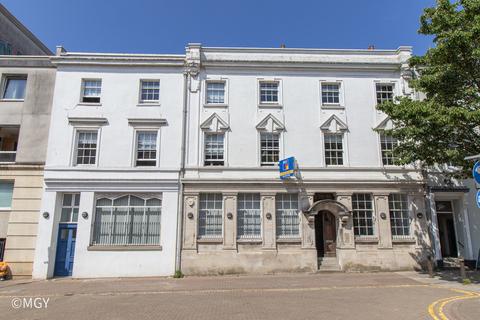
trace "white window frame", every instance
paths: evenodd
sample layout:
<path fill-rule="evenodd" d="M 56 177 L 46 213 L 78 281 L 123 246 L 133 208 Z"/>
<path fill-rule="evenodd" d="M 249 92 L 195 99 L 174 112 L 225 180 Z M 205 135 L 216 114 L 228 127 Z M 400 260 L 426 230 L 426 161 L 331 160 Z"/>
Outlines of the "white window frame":
<path fill-rule="evenodd" d="M 341 131 L 337 132 L 335 132 L 323 131 L 322 138 L 322 143 L 323 159 L 325 167 L 343 167 L 348 166 L 346 148 L 347 150 L 346 137 L 346 132 Z M 326 150 L 325 147 L 326 136 L 333 136 L 331 135 L 336 135 L 341 136 L 342 140 L 342 160 L 343 164 L 339 165 L 340 164 L 327 164 Z"/>
<path fill-rule="evenodd" d="M 28 78 L 28 74 L 3 74 L 2 77 L 2 81 L 0 101 L 10 101 L 14 102 L 16 101 L 20 102 L 25 100 L 25 97 L 27 93 Z M 7 85 L 8 79 L 21 79 L 26 81 L 25 88 L 24 97 L 20 99 L 18 99 L 4 98 L 5 92 L 7 88 Z"/>
<path fill-rule="evenodd" d="M 197 239 L 201 241 L 202 240 L 222 240 L 224 236 L 224 217 L 225 213 L 224 202 L 223 194 L 219 192 L 207 193 L 209 192 L 205 193 L 200 193 L 198 197 L 199 204 L 198 205 L 198 211 L 197 232 Z M 202 195 L 212 195 L 210 194 L 220 195 L 221 199 L 221 209 L 209 209 L 211 210 L 221 210 L 221 227 L 220 234 L 216 235 L 201 235 L 200 232 L 200 221 L 202 208 L 201 207 L 201 199 Z"/>
<path fill-rule="evenodd" d="M 283 132 L 277 131 L 272 131 L 274 132 L 262 130 L 258 130 L 258 136 L 257 141 L 258 145 L 257 149 L 258 155 L 258 163 L 260 167 L 267 168 L 276 168 L 278 163 L 272 163 L 272 165 L 263 165 L 262 159 L 262 155 L 261 138 L 262 134 L 274 134 L 278 135 L 279 139 L 278 138 L 279 144 L 279 160 L 283 158 Z"/>
<path fill-rule="evenodd" d="M 132 248 L 139 247 L 144 247 L 161 248 L 162 241 L 163 217 L 163 194 L 159 193 L 147 193 L 143 194 L 137 193 L 110 193 L 108 194 L 96 194 L 94 201 L 94 212 L 92 220 L 92 229 L 90 243 L 93 246 L 120 247 L 127 247 Z M 117 199 L 124 197 L 125 196 L 129 196 L 129 203 L 132 195 L 133 196 L 143 199 L 145 203 L 144 207 L 144 215 L 146 208 L 157 207 L 159 208 L 159 226 L 158 243 L 152 244 L 133 244 L 125 243 L 123 244 L 119 243 L 109 244 L 95 243 L 96 232 L 97 224 L 97 208 L 106 206 L 98 206 L 97 201 L 103 198 L 108 199 L 112 201 L 111 209 L 111 215 L 113 215 L 113 208 L 115 208 L 113 202 Z M 161 201 L 161 206 L 147 206 L 145 202 L 150 199 L 157 199 Z M 128 206 L 116 206 L 119 207 L 128 207 L 128 215 L 130 215 L 130 208 L 134 207 L 138 208 L 141 206 L 130 206 L 130 202 Z"/>
<path fill-rule="evenodd" d="M 204 80 L 204 84 L 203 97 L 204 107 L 227 107 L 229 103 L 228 100 L 229 86 L 229 82 L 227 78 L 206 78 L 208 79 Z M 208 97 L 208 84 L 211 83 L 223 83 L 224 85 L 224 102 L 222 103 L 210 103 L 207 101 Z"/>
<path fill-rule="evenodd" d="M 237 216 L 236 214 L 237 222 L 237 237 L 240 241 L 245 240 L 261 240 L 263 236 L 263 210 L 262 197 L 260 193 L 250 192 L 242 192 L 237 194 Z M 260 231 L 258 235 L 253 235 L 249 234 L 245 235 L 240 235 L 240 226 L 239 219 L 240 217 L 239 212 L 242 210 L 258 210 L 256 209 L 240 209 L 240 200 L 239 202 L 240 195 L 249 195 L 249 196 L 253 195 L 257 196 L 258 194 L 259 204 L 259 209 Z"/>
<path fill-rule="evenodd" d="M 71 166 L 76 167 L 98 167 L 98 163 L 100 150 L 100 144 L 101 138 L 100 140 L 101 132 L 101 127 L 93 127 L 84 126 L 80 127 L 74 127 L 73 134 L 73 140 L 72 138 L 73 143 L 71 159 L 70 164 L 71 162 Z M 86 131 L 93 132 L 97 132 L 97 144 L 96 153 L 95 164 L 77 164 L 78 141 L 78 139 L 79 133 L 84 132 L 88 132 Z"/>
<path fill-rule="evenodd" d="M 103 79 L 99 78 L 82 78 L 81 80 L 81 84 L 80 89 L 81 87 L 80 95 L 79 104 L 88 105 L 101 105 L 102 101 L 103 83 Z M 100 95 L 98 95 L 99 101 L 100 102 L 84 102 L 83 100 L 85 96 L 84 97 L 85 83 L 87 81 L 99 81 L 100 83 Z"/>
<path fill-rule="evenodd" d="M 378 138 L 379 153 L 380 165 L 384 167 L 398 167 L 398 165 L 394 164 L 384 164 L 383 161 L 383 157 L 382 140 L 382 136 L 387 136 L 388 138 L 388 135 L 385 135 L 383 131 L 379 131 L 377 136 Z M 397 141 L 397 146 L 398 144 L 398 139 Z M 394 155 L 393 158 L 396 158 Z"/>
<path fill-rule="evenodd" d="M 377 98 L 377 92 L 376 88 L 377 84 L 381 84 L 392 85 L 393 87 L 393 100 L 395 103 L 395 98 L 400 96 L 399 89 L 399 85 L 398 81 L 390 79 L 377 79 L 373 81 L 373 93 L 374 103 L 375 109 L 377 105 L 378 107 Z M 382 112 L 377 109 L 380 114 Z"/>
<path fill-rule="evenodd" d="M 344 98 L 345 93 L 344 82 L 341 80 L 320 80 L 319 83 L 319 89 L 320 97 L 319 95 L 320 104 L 323 109 L 344 109 L 345 107 L 345 96 Z M 324 104 L 322 94 L 323 96 L 323 85 L 338 85 L 339 87 L 339 103 L 325 103 Z"/>
<path fill-rule="evenodd" d="M 213 132 L 211 131 L 202 131 L 203 133 L 202 155 L 202 166 L 205 167 L 225 167 L 227 162 L 226 161 L 226 137 L 227 133 L 224 131 Z M 223 135 L 223 164 L 221 165 L 207 165 L 205 164 L 206 160 L 206 137 L 209 135 Z"/>
<path fill-rule="evenodd" d="M 412 214 L 412 200 L 410 194 L 409 194 L 405 192 L 397 192 L 393 193 L 390 193 L 388 197 L 388 205 L 390 225 L 390 230 L 392 238 L 392 240 L 403 240 L 414 239 L 413 232 L 413 228 L 414 218 Z M 390 196 L 393 195 L 402 195 L 406 197 L 406 213 L 408 216 L 409 222 L 408 226 L 408 230 L 409 234 L 407 235 L 394 235 L 392 231 L 392 211 L 390 205 Z M 403 226 L 404 228 L 407 226 Z"/>
<path fill-rule="evenodd" d="M 363 240 L 378 240 L 378 233 L 377 218 L 376 211 L 375 198 L 373 194 L 366 192 L 357 192 L 353 194 L 352 195 L 352 226 L 355 239 Z M 370 195 L 372 216 L 372 235 L 356 235 L 355 232 L 355 227 L 354 216 L 355 212 L 354 205 L 354 195 Z"/>
<path fill-rule="evenodd" d="M 283 81 L 280 79 L 270 79 L 258 78 L 257 81 L 257 102 L 259 107 L 282 107 L 283 103 L 283 89 L 282 91 Z M 260 88 L 262 83 L 277 83 L 278 87 L 278 101 L 276 102 L 262 102 L 261 97 L 261 90 Z"/>
<path fill-rule="evenodd" d="M 160 105 L 161 83 L 160 79 L 155 79 L 143 78 L 139 80 L 139 87 L 138 104 L 141 105 Z M 156 100 L 143 100 L 142 97 L 142 93 L 143 83 L 145 82 L 158 82 L 158 99 Z"/>
<path fill-rule="evenodd" d="M 299 240 L 301 239 L 302 231 L 302 223 L 300 215 L 300 195 L 297 193 L 277 193 L 275 196 L 275 229 L 276 239 L 279 240 L 285 239 L 286 240 Z M 298 234 L 294 235 L 280 235 L 278 231 L 279 229 L 278 221 L 279 219 L 278 211 L 281 210 L 291 210 L 289 209 L 279 209 L 277 205 L 277 198 L 282 195 L 286 195 L 287 194 L 296 194 L 297 196 L 297 209 L 290 209 L 292 210 L 296 210 L 296 212 L 298 220 Z"/>
<path fill-rule="evenodd" d="M 77 224 L 80 213 L 79 211 L 80 203 L 81 193 L 77 192 L 68 192 L 62 194 L 59 218 L 59 223 L 72 224 Z M 67 208 L 72 210 L 72 211 L 76 208 L 78 212 L 77 213 L 77 220 L 75 221 L 72 220 L 68 221 L 63 221 L 62 218 L 62 213 L 64 208 Z M 64 205 L 64 197 L 67 195 L 71 195 L 72 197 L 70 205 Z M 75 197 L 77 197 L 78 195 L 78 201 L 79 201 L 78 205 L 75 205 Z M 70 214 L 73 216 L 73 213 Z"/>
<path fill-rule="evenodd" d="M 150 127 L 135 127 L 133 131 L 134 131 L 133 138 L 133 148 L 132 166 L 136 168 L 157 168 L 159 167 L 160 157 L 160 129 L 157 127 L 154 128 Z M 138 132 L 155 132 L 157 133 L 156 144 L 156 160 L 155 158 L 156 164 L 153 166 L 138 166 L 137 163 L 137 159 L 138 137 Z"/>

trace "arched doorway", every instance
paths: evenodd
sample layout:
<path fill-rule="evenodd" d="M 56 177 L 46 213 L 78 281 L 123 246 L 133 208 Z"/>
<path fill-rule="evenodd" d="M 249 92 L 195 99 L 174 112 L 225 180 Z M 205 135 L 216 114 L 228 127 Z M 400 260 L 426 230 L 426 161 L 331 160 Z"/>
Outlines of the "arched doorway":
<path fill-rule="evenodd" d="M 343 229 L 351 216 L 351 212 L 344 204 L 332 199 L 325 199 L 323 200 L 315 201 L 307 211 L 311 225 L 315 231 L 315 240 L 318 258 L 336 257 L 336 249 L 345 244 L 340 231 L 345 231 Z"/>
<path fill-rule="evenodd" d="M 315 218 L 315 237 L 317 253 L 317 257 L 336 257 L 336 236 L 337 232 L 336 219 L 332 213 L 328 211 L 319 211 Z"/>

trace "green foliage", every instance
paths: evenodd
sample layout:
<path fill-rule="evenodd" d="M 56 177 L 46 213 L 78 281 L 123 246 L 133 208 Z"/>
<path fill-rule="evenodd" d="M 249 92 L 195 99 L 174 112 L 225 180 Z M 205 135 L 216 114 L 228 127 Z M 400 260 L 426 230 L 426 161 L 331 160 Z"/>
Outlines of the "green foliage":
<path fill-rule="evenodd" d="M 465 161 L 464 157 L 480 153 L 480 0 L 460 0 L 453 2 L 446 0 L 438 0 L 435 7 L 425 9 L 420 19 L 420 34 L 432 36 L 435 46 L 429 49 L 425 55 L 411 58 L 410 65 L 420 75 L 409 82 L 414 91 L 425 94 L 425 99 L 415 101 L 408 97 L 399 99 L 395 102 L 382 104 L 378 108 L 390 116 L 396 128 L 388 133 L 400 139 L 400 145 L 395 151 L 402 163 L 410 163 L 418 159 L 426 166 L 449 163 L 463 168 L 462 175 L 469 174 L 472 164 Z"/>
<path fill-rule="evenodd" d="M 173 278 L 183 278 L 184 276 L 184 275 L 181 270 L 176 270 L 174 274 Z"/>
<path fill-rule="evenodd" d="M 466 278 L 462 280 L 462 283 L 465 285 L 469 285 L 473 282 L 468 278 Z"/>

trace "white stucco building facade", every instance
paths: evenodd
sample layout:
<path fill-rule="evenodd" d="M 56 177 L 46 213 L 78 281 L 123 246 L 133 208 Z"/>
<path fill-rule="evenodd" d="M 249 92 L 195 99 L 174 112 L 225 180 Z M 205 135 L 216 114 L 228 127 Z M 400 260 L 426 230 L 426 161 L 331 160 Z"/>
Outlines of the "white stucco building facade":
<path fill-rule="evenodd" d="M 33 278 L 49 278 L 53 276 L 91 277 L 152 276 L 172 275 L 175 270 L 175 256 L 177 228 L 177 205 L 179 201 L 179 175 L 181 163 L 181 143 L 184 75 L 184 55 L 149 55 L 68 53 L 59 47 L 51 62 L 57 67 L 57 84 L 54 92 L 52 117 L 45 174 L 45 185 L 40 212 Z"/>
<path fill-rule="evenodd" d="M 390 150 L 395 141 L 375 131 L 392 125 L 386 116 L 376 109 L 376 104 L 384 99 L 413 94 L 407 84 L 411 75 L 407 62 L 411 54 L 411 47 L 400 47 L 396 50 L 328 50 L 304 49 L 207 48 L 192 43 L 187 49 L 187 64 L 192 68 L 188 90 L 187 149 L 184 182 L 184 202 L 182 244 L 182 271 L 187 274 L 211 274 L 296 271 L 314 271 L 318 269 L 365 270 L 391 270 L 420 268 L 429 256 L 430 241 L 425 204 L 424 179 L 420 171 L 413 167 L 395 166 Z M 296 178 L 280 180 L 277 161 L 294 156 L 297 164 Z"/>
<path fill-rule="evenodd" d="M 382 133 L 382 129 L 391 129 L 392 121 L 375 107 L 378 103 L 401 96 L 417 97 L 407 84 L 413 74 L 408 65 L 412 48 L 403 46 L 395 50 L 358 50 L 261 48 L 211 48 L 189 43 L 184 55 L 102 54 L 65 52 L 61 47 L 50 61 L 57 69 L 33 272 L 33 277 L 42 279 L 57 276 L 88 277 L 169 276 L 179 269 L 185 274 L 267 273 L 327 270 L 399 270 L 424 268 L 429 258 L 441 262 L 444 257 L 464 256 L 467 260 L 475 260 L 479 236 L 473 184 L 449 183 L 432 171 L 423 171 L 414 166 L 395 165 L 395 139 Z M 279 160 L 293 158 L 284 168 L 294 176 L 280 179 Z"/>

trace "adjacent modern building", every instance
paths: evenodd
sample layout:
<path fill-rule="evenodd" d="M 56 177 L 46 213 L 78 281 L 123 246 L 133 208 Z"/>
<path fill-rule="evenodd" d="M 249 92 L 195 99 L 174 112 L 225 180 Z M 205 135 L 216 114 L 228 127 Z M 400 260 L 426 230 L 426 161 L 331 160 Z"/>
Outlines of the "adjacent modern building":
<path fill-rule="evenodd" d="M 53 53 L 31 32 L 18 20 L 0 3 L 0 55 L 31 55 L 35 56 L 48 55 L 53 55 Z"/>
<path fill-rule="evenodd" d="M 13 276 L 31 276 L 36 240 L 38 219 L 43 188 L 43 171 L 46 155 L 50 115 L 56 72 L 48 57 L 42 56 L 0 56 L 0 74 L 1 78 L 0 105 L 0 260 L 8 261 Z"/>
<path fill-rule="evenodd" d="M 51 61 L 57 69 L 57 80 L 54 93 L 43 194 L 40 212 L 33 278 L 48 278 L 55 276 L 91 277 L 154 276 L 172 275 L 175 271 L 177 225 L 182 151 L 182 124 L 184 117 L 184 55 L 153 55 L 69 53 L 60 47 Z"/>
<path fill-rule="evenodd" d="M 188 88 L 187 150 L 184 182 L 184 209 L 182 255 L 182 271 L 187 274 L 211 274 L 296 271 L 314 271 L 318 269 L 363 270 L 391 270 L 420 268 L 429 255 L 430 244 L 424 194 L 425 181 L 420 170 L 412 166 L 396 166 L 393 151 L 396 141 L 382 133 L 382 129 L 390 128 L 392 124 L 386 115 L 376 109 L 377 104 L 395 97 L 414 94 L 407 84 L 411 74 L 407 62 L 411 55 L 411 47 L 400 47 L 396 50 L 329 50 L 307 49 L 209 48 L 191 44 L 187 51 L 187 63 L 198 68 Z M 278 161 L 293 156 L 296 161 L 296 177 L 282 180 L 279 175 Z"/>

